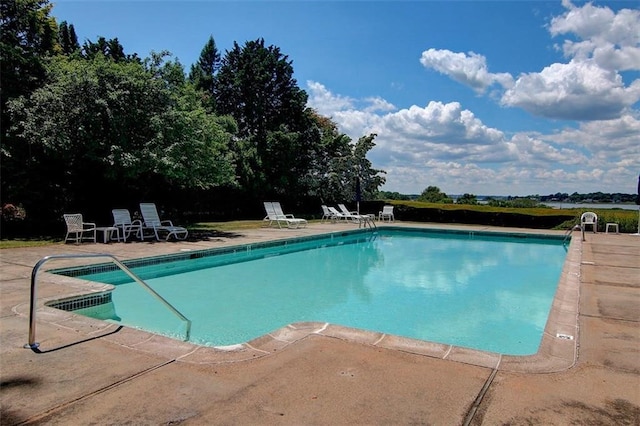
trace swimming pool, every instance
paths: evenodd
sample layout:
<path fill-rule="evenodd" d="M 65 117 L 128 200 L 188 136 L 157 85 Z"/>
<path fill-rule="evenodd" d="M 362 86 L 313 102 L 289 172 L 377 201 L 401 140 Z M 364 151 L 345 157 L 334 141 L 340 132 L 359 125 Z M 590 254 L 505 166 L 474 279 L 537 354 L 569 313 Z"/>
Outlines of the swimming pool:
<path fill-rule="evenodd" d="M 341 234 L 186 254 L 183 260 L 168 262 L 164 259 L 129 264 L 138 275 L 193 322 L 191 341 L 202 345 L 223 346 L 245 342 L 294 322 L 317 321 L 511 355 L 529 355 L 537 352 L 566 255 L 561 238 L 521 235 L 389 228 L 376 232 L 347 232 Z M 183 331 L 182 324 L 159 303 L 119 271 L 96 272 L 94 267 L 91 273 L 77 272 L 73 275 L 89 280 L 115 284 L 111 302 L 74 312 L 179 338 Z"/>

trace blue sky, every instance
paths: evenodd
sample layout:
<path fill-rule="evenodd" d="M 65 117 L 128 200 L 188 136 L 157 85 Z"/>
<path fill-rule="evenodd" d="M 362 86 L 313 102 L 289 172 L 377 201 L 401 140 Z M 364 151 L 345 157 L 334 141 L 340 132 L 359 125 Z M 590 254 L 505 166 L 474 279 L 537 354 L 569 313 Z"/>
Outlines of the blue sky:
<path fill-rule="evenodd" d="M 340 131 L 355 139 L 375 132 L 377 145 L 368 155 L 374 166 L 387 172 L 384 190 L 415 194 L 432 185 L 451 195 L 462 193 L 508 195 L 603 192 L 635 193 L 640 171 L 640 2 L 636 1 L 323 1 L 78 1 L 62 0 L 54 3 L 52 15 L 73 24 L 81 44 L 86 40 L 117 37 L 126 51 L 146 58 L 151 51 L 169 50 L 189 71 L 210 35 L 222 54 L 238 44 L 264 37 L 265 44 L 276 46 L 292 61 L 297 84 L 309 94 L 309 105 L 338 124 Z"/>

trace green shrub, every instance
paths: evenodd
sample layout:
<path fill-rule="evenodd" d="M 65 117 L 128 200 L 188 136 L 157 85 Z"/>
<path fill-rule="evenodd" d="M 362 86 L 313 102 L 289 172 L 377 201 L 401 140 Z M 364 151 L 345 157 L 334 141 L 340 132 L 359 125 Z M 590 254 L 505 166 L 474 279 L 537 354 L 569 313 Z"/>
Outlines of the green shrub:
<path fill-rule="evenodd" d="M 423 222 L 471 224 L 539 229 L 548 229 L 567 230 L 580 223 L 580 217 L 587 209 L 554 209 L 546 207 L 529 207 L 523 208 L 490 206 L 492 205 L 468 205 L 433 203 L 428 203 L 417 201 L 394 201 L 386 202 L 395 206 L 395 217 L 400 220 Z M 605 232 L 606 223 L 618 223 L 620 233 L 634 233 L 638 231 L 638 210 L 610 209 L 598 209 L 593 211 L 598 215 L 598 232 Z"/>

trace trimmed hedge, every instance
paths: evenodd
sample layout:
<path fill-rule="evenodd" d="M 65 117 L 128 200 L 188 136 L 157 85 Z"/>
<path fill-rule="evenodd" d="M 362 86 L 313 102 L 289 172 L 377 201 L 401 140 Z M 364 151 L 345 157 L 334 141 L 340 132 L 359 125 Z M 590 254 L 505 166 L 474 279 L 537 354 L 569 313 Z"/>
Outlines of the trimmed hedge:
<path fill-rule="evenodd" d="M 495 209 L 483 209 L 481 205 L 476 208 L 473 206 L 453 208 L 445 208 L 429 206 L 421 207 L 393 203 L 395 216 L 400 220 L 423 222 L 473 224 L 506 227 L 519 227 L 537 229 L 551 229 L 559 226 L 566 222 L 575 219 L 575 212 L 554 210 L 550 212 L 543 208 L 543 214 L 536 214 L 530 211 L 535 209 L 519 209 L 523 212 L 506 209 L 500 212 Z"/>

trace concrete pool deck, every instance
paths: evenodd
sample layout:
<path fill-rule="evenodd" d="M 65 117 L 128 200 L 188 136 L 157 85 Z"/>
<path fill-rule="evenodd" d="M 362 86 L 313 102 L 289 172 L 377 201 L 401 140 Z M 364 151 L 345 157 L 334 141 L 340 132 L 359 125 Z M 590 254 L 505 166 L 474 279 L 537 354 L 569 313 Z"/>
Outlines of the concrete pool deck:
<path fill-rule="evenodd" d="M 23 348 L 29 333 L 29 292 L 32 269 L 42 257 L 62 253 L 109 253 L 122 260 L 353 229 L 353 224 L 312 223 L 305 229 L 252 229 L 226 233 L 207 241 L 158 243 L 62 244 L 0 251 L 0 314 L 2 318 L 0 354 L 0 424 L 436 424 L 440 425 L 479 424 L 640 424 L 640 235 L 587 233 L 584 243 L 575 231 L 560 285 L 539 353 L 531 357 L 508 357 L 314 323 L 287 327 L 237 348 L 224 350 L 204 348 L 45 307 L 43 302 L 101 289 L 85 282 L 44 272 L 38 273 L 36 339 L 40 344 L 39 352 Z M 555 233 L 548 231 L 395 222 L 393 226 L 422 226 L 432 228 L 506 232 Z M 44 270 L 64 266 L 66 260 L 48 262 Z"/>

